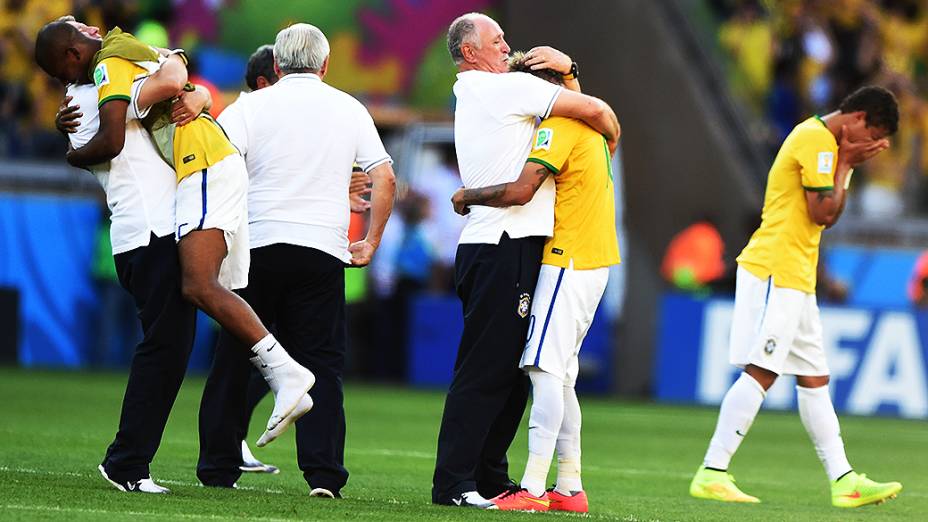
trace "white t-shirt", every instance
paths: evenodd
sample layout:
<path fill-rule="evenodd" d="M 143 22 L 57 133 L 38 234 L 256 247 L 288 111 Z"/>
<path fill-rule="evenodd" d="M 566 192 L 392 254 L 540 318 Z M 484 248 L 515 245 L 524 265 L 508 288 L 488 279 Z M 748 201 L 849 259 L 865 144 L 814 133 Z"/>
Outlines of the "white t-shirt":
<path fill-rule="evenodd" d="M 462 182 L 466 188 L 477 188 L 515 181 L 519 177 L 529 152 L 537 118 L 547 118 L 561 90 L 560 87 L 526 73 L 492 73 L 480 71 L 467 71 L 458 74 L 453 89 L 456 99 L 454 130 L 456 151 Z M 553 232 L 555 191 L 553 178 L 548 177 L 527 205 L 502 208 L 472 206 L 459 243 L 497 244 L 505 231 L 512 238 L 535 236 L 550 236 Z"/>
<path fill-rule="evenodd" d="M 350 212 L 348 193 L 352 167 L 355 162 L 366 172 L 392 159 L 386 152 L 370 115 L 364 106 L 351 96 L 324 83 L 314 73 L 287 74 L 274 85 L 241 96 L 220 114 L 218 121 L 234 144 L 245 157 L 249 178 L 249 228 L 251 249 L 278 243 L 309 247 L 325 252 L 347 263 L 352 259 L 347 249 Z"/>
<path fill-rule="evenodd" d="M 174 171 L 162 160 L 149 135 L 137 120 L 128 113 L 124 146 L 120 154 L 107 163 L 89 168 L 99 180 L 106 194 L 107 204 L 111 213 L 111 243 L 114 256 L 149 244 L 151 234 L 161 237 L 173 234 L 176 179 Z M 81 118 L 77 132 L 68 135 L 72 147 L 78 148 L 89 142 L 100 129 L 97 88 L 92 84 L 68 86 L 67 94 L 73 97 L 71 104 L 80 105 Z"/>

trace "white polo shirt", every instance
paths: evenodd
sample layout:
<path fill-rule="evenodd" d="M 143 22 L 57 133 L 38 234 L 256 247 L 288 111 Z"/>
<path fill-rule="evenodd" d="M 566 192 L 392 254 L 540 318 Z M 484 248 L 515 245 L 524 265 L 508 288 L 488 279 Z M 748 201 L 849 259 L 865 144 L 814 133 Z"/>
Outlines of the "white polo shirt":
<path fill-rule="evenodd" d="M 149 244 L 151 234 L 161 237 L 173 234 L 176 179 L 174 171 L 162 160 L 149 135 L 137 120 L 127 116 L 125 143 L 121 153 L 106 164 L 89 168 L 100 182 L 106 194 L 106 199 L 111 215 L 111 243 L 114 256 Z M 77 132 L 68 135 L 72 147 L 78 148 L 89 142 L 99 131 L 98 95 L 96 87 L 92 84 L 68 86 L 67 94 L 73 97 L 72 104 L 80 105 L 81 118 Z"/>
<path fill-rule="evenodd" d="M 314 73 L 287 74 L 274 85 L 243 95 L 220 114 L 218 121 L 234 144 L 245 157 L 249 178 L 249 235 L 252 249 L 279 243 L 308 247 L 325 252 L 347 263 L 352 259 L 347 249 L 350 214 L 348 194 L 352 165 L 356 162 L 366 172 L 392 159 L 386 152 L 370 115 L 364 106 L 351 96 L 322 82 Z"/>
<path fill-rule="evenodd" d="M 537 120 L 548 116 L 561 90 L 558 86 L 526 73 L 492 73 L 480 71 L 467 71 L 458 74 L 453 89 L 456 99 L 454 130 L 456 151 L 462 182 L 466 188 L 477 188 L 515 181 L 519 177 L 529 152 Z M 472 206 L 459 243 L 497 244 L 505 231 L 512 238 L 535 236 L 551 236 L 553 232 L 555 190 L 553 178 L 548 177 L 527 205 L 502 208 Z"/>

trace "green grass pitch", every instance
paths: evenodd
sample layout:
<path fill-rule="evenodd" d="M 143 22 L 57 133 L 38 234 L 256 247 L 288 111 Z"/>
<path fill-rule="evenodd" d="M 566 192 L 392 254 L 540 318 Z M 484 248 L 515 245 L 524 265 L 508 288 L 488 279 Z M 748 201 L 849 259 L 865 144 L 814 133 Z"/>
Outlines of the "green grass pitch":
<path fill-rule="evenodd" d="M 572 521 L 577 515 L 482 512 L 434 506 L 428 503 L 436 437 L 443 400 L 442 393 L 349 384 L 345 387 L 348 428 L 346 463 L 352 475 L 340 501 L 311 498 L 296 464 L 292 431 L 256 456 L 283 469 L 278 476 L 246 475 L 239 482 L 239 491 L 199 488 L 194 473 L 197 450 L 196 414 L 203 379 L 188 378 L 177 401 L 152 470 L 154 477 L 174 491 L 166 497 L 119 493 L 104 482 L 95 469 L 116 427 L 125 374 L 42 372 L 1 369 L 0 380 L 0 520 L 260 520 L 482 520 L 557 517 Z M 830 507 L 827 480 L 796 414 L 762 412 L 731 468 L 744 490 L 763 499 L 761 505 L 729 505 L 693 499 L 687 495 L 688 481 L 700 462 L 716 418 L 716 409 L 667 406 L 581 398 L 584 414 L 584 484 L 592 502 L 590 519 L 636 521 L 705 520 L 709 521 L 800 520 L 928 520 L 928 422 L 843 417 L 843 431 L 851 463 L 878 480 L 900 480 L 905 487 L 899 498 L 883 505 L 847 511 Z M 523 429 L 510 452 L 512 475 L 518 479 L 525 461 L 526 435 Z M 249 437 L 256 439 L 271 403 L 263 403 Z"/>

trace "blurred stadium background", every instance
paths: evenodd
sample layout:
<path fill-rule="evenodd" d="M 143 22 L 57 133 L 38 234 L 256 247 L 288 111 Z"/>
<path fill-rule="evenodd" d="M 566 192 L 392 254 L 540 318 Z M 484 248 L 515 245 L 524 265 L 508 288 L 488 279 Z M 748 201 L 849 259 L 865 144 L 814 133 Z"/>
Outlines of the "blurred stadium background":
<path fill-rule="evenodd" d="M 33 38 L 43 23 L 66 13 L 105 29 L 118 26 L 153 44 L 188 49 L 197 82 L 210 86 L 216 115 L 242 91 L 246 57 L 289 23 L 306 20 L 324 30 L 332 44 L 327 82 L 356 96 L 370 108 L 401 180 L 397 206 L 373 266 L 347 274 L 351 337 L 348 376 L 352 380 L 443 390 L 449 379 L 462 320 L 451 277 L 455 244 L 464 220 L 452 212 L 449 197 L 459 184 L 454 158 L 452 126 L 454 69 L 444 45 L 449 22 L 466 11 L 484 11 L 499 20 L 514 50 L 546 43 L 563 50 L 580 63 L 584 91 L 609 101 L 624 126 L 616 162 L 618 215 L 623 263 L 615 271 L 582 355 L 580 387 L 585 393 L 678 403 L 717 404 L 736 374 L 726 363 L 734 281 L 734 259 L 758 222 L 767 168 L 786 133 L 809 114 L 825 114 L 857 86 L 872 82 L 888 87 L 899 97 L 902 119 L 891 149 L 856 172 L 847 211 L 839 224 L 825 234 L 819 287 L 836 407 L 845 414 L 928 419 L 928 253 L 928 2 L 917 0 L 590 0 L 566 4 L 558 0 L 1 0 L 0 5 L 0 362 L 21 368 L 5 375 L 28 379 L 28 370 L 123 371 L 140 332 L 130 299 L 118 285 L 109 252 L 107 218 L 101 190 L 93 176 L 65 165 L 66 140 L 54 130 L 54 116 L 64 90 L 32 64 Z M 216 326 L 201 313 L 191 374 L 208 369 L 216 334 Z M 766 407 L 790 409 L 796 401 L 789 382 L 778 382 Z M 363 216 L 353 216 L 352 234 L 363 234 Z"/>

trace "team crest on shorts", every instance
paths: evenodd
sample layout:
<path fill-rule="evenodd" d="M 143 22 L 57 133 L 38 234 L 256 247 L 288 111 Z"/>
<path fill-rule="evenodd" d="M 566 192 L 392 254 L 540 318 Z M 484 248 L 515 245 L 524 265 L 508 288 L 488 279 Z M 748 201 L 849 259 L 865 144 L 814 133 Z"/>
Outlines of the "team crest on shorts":
<path fill-rule="evenodd" d="M 764 352 L 769 355 L 773 353 L 776 347 L 776 340 L 773 338 L 771 338 L 767 340 L 764 348 Z"/>
<path fill-rule="evenodd" d="M 517 309 L 517 314 L 522 318 L 526 318 L 530 310 L 530 304 L 531 298 L 530 294 L 526 293 L 522 293 L 519 298 Z"/>

